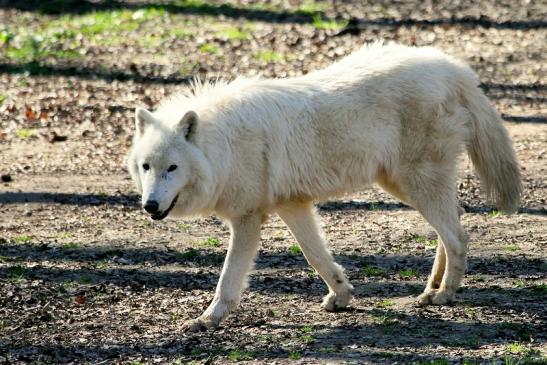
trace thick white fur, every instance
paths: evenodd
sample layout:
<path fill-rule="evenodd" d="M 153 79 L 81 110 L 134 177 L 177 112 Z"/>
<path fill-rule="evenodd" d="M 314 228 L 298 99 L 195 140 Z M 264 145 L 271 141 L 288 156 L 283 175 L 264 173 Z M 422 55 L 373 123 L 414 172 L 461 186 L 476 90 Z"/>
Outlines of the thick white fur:
<path fill-rule="evenodd" d="M 400 199 L 417 209 L 439 234 L 440 242 L 432 274 L 425 291 L 419 299 L 420 304 L 442 304 L 451 302 L 464 274 L 467 238 L 460 224 L 455 186 L 457 156 L 466 146 L 488 193 L 502 209 L 512 213 L 518 206 L 521 188 L 519 171 L 510 140 L 497 115 L 480 89 L 475 74 L 467 66 L 435 49 L 376 44 L 367 46 L 327 68 L 301 77 L 282 79 L 239 78 L 232 82 L 197 83 L 184 93 L 164 103 L 153 114 L 140 109 L 137 113 L 137 132 L 129 160 L 129 169 L 143 195 L 143 203 L 151 199 L 158 201 L 161 211 L 167 209 L 178 193 L 178 200 L 170 215 L 202 215 L 215 214 L 229 221 L 232 233 L 228 254 L 212 304 L 199 319 L 188 322 L 186 328 L 193 330 L 217 325 L 238 303 L 258 245 L 260 225 L 269 213 L 278 213 L 292 231 L 309 262 L 327 283 L 330 291 L 323 304 L 328 311 L 345 307 L 351 298 L 352 288 L 339 265 L 335 264 L 316 221 L 312 202 L 363 189 L 375 182 Z M 184 117 L 190 110 L 197 114 L 197 123 L 189 126 Z M 169 174 L 166 170 L 173 163 L 179 167 Z M 150 164 L 150 171 L 142 171 L 142 163 Z"/>

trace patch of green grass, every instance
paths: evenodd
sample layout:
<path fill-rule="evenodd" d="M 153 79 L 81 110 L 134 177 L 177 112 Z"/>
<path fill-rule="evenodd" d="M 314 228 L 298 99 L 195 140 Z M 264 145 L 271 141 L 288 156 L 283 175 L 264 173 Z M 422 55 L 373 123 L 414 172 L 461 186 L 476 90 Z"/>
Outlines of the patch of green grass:
<path fill-rule="evenodd" d="M 437 239 L 434 239 L 430 240 L 427 236 L 415 234 L 411 234 L 409 238 L 417 243 L 423 244 L 430 247 L 435 247 L 439 244 L 438 243 Z"/>
<path fill-rule="evenodd" d="M 10 259 L 10 258 L 6 256 L 0 255 L 0 263 L 5 263 L 11 260 Z"/>
<path fill-rule="evenodd" d="M 64 294 L 68 292 L 68 287 L 72 285 L 73 284 L 69 281 L 64 281 L 66 282 L 62 282 L 56 287 L 56 291 L 60 294 Z"/>
<path fill-rule="evenodd" d="M 0 31 L 0 42 L 6 45 L 5 50 L 5 55 L 14 61 L 27 62 L 36 62 L 40 63 L 49 58 L 54 60 L 65 59 L 75 59 L 81 57 L 82 38 L 93 44 L 110 45 L 115 45 L 127 42 L 131 35 L 146 21 L 162 17 L 165 11 L 162 7 L 148 7 L 133 11 L 129 9 L 97 11 L 84 14 L 71 14 L 28 28 L 21 27 L 14 33 L 7 31 Z M 156 35 L 146 35 L 148 36 L 135 38 L 132 42 L 141 46 L 157 46 L 162 43 L 164 37 Z"/>
<path fill-rule="evenodd" d="M 507 344 L 505 347 L 505 352 L 508 353 L 512 354 L 525 355 L 529 353 L 530 351 L 527 347 L 520 343 L 510 343 L 512 344 Z"/>
<path fill-rule="evenodd" d="M 438 243 L 438 240 L 437 239 L 433 239 L 431 240 L 427 240 L 426 245 L 432 247 L 437 247 Z"/>
<path fill-rule="evenodd" d="M 495 209 L 493 209 L 489 214 L 490 216 L 494 218 L 499 217 L 504 215 L 504 213 L 499 211 Z"/>
<path fill-rule="evenodd" d="M 369 207 L 369 211 L 377 211 L 379 210 L 379 206 L 373 203 L 371 203 Z"/>
<path fill-rule="evenodd" d="M 15 61 L 30 62 L 37 62 L 47 58 L 62 59 L 72 59 L 80 57 L 80 54 L 74 49 L 69 48 L 60 38 L 59 35 L 65 33 L 58 33 L 48 34 L 44 33 L 42 34 L 34 34 L 30 35 L 24 34 L 17 35 L 18 42 L 11 43 L 6 49 L 5 53 L 7 57 Z"/>
<path fill-rule="evenodd" d="M 35 131 L 33 129 L 29 129 L 23 128 L 16 131 L 16 136 L 21 139 L 29 139 L 29 138 L 34 136 L 35 135 Z"/>
<path fill-rule="evenodd" d="M 298 255 L 302 254 L 302 250 L 301 249 L 297 244 L 292 244 L 289 248 L 289 252 L 293 255 Z"/>
<path fill-rule="evenodd" d="M 199 245 L 202 246 L 219 247 L 221 244 L 220 239 L 216 237 L 210 237 L 206 239 L 199 242 Z"/>
<path fill-rule="evenodd" d="M 27 235 L 21 235 L 23 236 L 18 236 L 13 238 L 13 241 L 16 243 L 27 243 L 31 242 L 34 238 L 33 236 Z"/>
<path fill-rule="evenodd" d="M 366 265 L 361 269 L 365 276 L 369 277 L 374 276 L 381 276 L 385 275 L 385 270 L 381 268 L 369 265 Z"/>
<path fill-rule="evenodd" d="M 515 288 L 522 288 L 526 286 L 526 282 L 524 280 L 520 279 L 516 279 L 512 281 L 512 286 Z"/>
<path fill-rule="evenodd" d="M 145 221 L 140 224 L 140 226 L 143 228 L 149 228 L 153 226 L 153 221 Z"/>
<path fill-rule="evenodd" d="M 472 317 L 479 313 L 477 308 L 468 307 L 465 307 L 463 311 L 468 317 Z"/>
<path fill-rule="evenodd" d="M 317 2 L 313 0 L 308 0 L 298 7 L 298 12 L 302 14 L 308 15 L 312 15 L 317 13 L 324 12 L 330 9 L 331 7 L 329 3 L 325 2 Z"/>
<path fill-rule="evenodd" d="M 393 306 L 395 304 L 393 300 L 391 299 L 385 299 L 377 303 L 377 307 L 382 308 L 387 308 Z"/>
<path fill-rule="evenodd" d="M 504 247 L 505 250 L 509 252 L 514 252 L 518 250 L 519 250 L 519 246 L 515 244 L 509 244 Z"/>
<path fill-rule="evenodd" d="M 463 341 L 461 343 L 463 346 L 474 349 L 478 348 L 480 345 L 480 341 L 478 337 L 476 337 L 472 336 L 467 338 Z"/>
<path fill-rule="evenodd" d="M 310 268 L 307 272 L 307 276 L 310 278 L 317 278 L 318 276 L 318 274 L 316 270 L 312 268 Z"/>
<path fill-rule="evenodd" d="M 302 356 L 300 352 L 296 351 L 291 351 L 288 356 L 289 359 L 294 360 L 299 360 Z"/>
<path fill-rule="evenodd" d="M 10 280 L 15 281 L 19 281 L 23 280 L 27 272 L 27 269 L 21 266 L 13 266 L 8 269 L 8 273 Z"/>
<path fill-rule="evenodd" d="M 0 106 L 2 105 L 6 98 L 6 96 L 4 95 L 0 95 Z"/>
<path fill-rule="evenodd" d="M 181 318 L 181 316 L 179 314 L 175 313 L 171 313 L 170 318 L 170 319 L 172 322 L 176 322 L 180 320 Z M 194 355 L 192 352 L 192 356 L 196 356 L 200 354 L 201 354 L 201 352 L 200 350 L 197 354 L 197 355 Z"/>
<path fill-rule="evenodd" d="M 228 359 L 235 362 L 238 361 L 251 360 L 253 356 L 252 352 L 246 351 L 239 349 L 232 349 L 228 354 Z"/>
<path fill-rule="evenodd" d="M 250 38 L 250 34 L 240 28 L 230 27 L 229 28 L 225 28 L 218 31 L 217 34 L 219 36 L 224 36 L 230 40 L 246 40 Z"/>
<path fill-rule="evenodd" d="M 527 348 L 524 344 L 520 343 L 512 343 L 505 346 L 505 364 L 523 365 L 528 364 L 543 364 L 547 363 L 547 357 L 543 356 L 539 351 L 532 348 Z M 519 356 L 517 358 L 511 357 L 513 355 Z"/>
<path fill-rule="evenodd" d="M 72 242 L 61 245 L 63 246 L 61 247 L 66 250 L 71 250 L 76 249 L 80 247 L 80 244 L 75 242 Z"/>
<path fill-rule="evenodd" d="M 0 31 L 0 43 L 3 45 L 9 45 L 12 40 L 13 40 L 15 36 L 11 31 L 7 29 L 4 29 Z"/>
<path fill-rule="evenodd" d="M 323 347 L 319 348 L 319 352 L 324 353 L 334 353 L 338 350 L 333 346 L 325 346 L 327 347 Z"/>
<path fill-rule="evenodd" d="M 411 268 L 407 269 L 404 269 L 399 271 L 399 274 L 400 276 L 405 278 L 416 277 L 419 275 L 419 271 L 416 269 Z"/>
<path fill-rule="evenodd" d="M 415 235 L 411 235 L 411 239 L 418 243 L 425 243 L 429 240 L 428 239 L 426 236 L 414 234 Z"/>
<path fill-rule="evenodd" d="M 285 56 L 281 53 L 276 52 L 272 50 L 261 50 L 255 56 L 258 60 L 270 63 L 271 62 L 281 62 L 285 61 Z"/>
<path fill-rule="evenodd" d="M 133 32 L 143 23 L 153 18 L 160 18 L 164 13 L 164 9 L 160 7 L 149 7 L 144 9 L 139 9 L 135 11 L 127 10 L 114 10 L 98 11 L 81 15 L 67 15 L 62 17 L 55 22 L 53 22 L 53 26 L 64 27 L 67 29 L 71 29 L 86 36 L 93 36 L 99 34 L 112 34 L 126 32 Z"/>
<path fill-rule="evenodd" d="M 55 235 L 57 239 L 64 239 L 72 237 L 74 235 L 70 232 L 60 232 Z"/>
<path fill-rule="evenodd" d="M 323 17 L 319 14 L 314 14 L 312 17 L 312 23 L 315 28 L 319 30 L 337 30 L 345 28 L 347 26 L 348 22 L 347 20 L 343 20 L 339 21 L 335 20 L 329 20 L 323 19 Z"/>
<path fill-rule="evenodd" d="M 212 43 L 207 43 L 202 45 L 197 49 L 202 52 L 204 53 L 215 54 L 219 53 L 220 49 L 218 46 Z"/>
<path fill-rule="evenodd" d="M 186 260 L 192 260 L 194 259 L 200 255 L 200 253 L 198 250 L 191 248 L 183 252 L 177 252 L 177 256 Z"/>
<path fill-rule="evenodd" d="M 480 274 L 475 274 L 477 275 L 474 275 L 470 278 L 475 282 L 484 282 L 485 280 L 484 276 Z"/>
<path fill-rule="evenodd" d="M 270 335 L 262 334 L 261 334 L 257 336 L 258 339 L 263 342 L 272 342 L 274 339 L 274 337 Z"/>
<path fill-rule="evenodd" d="M 109 261 L 106 259 L 104 259 L 99 261 L 95 264 L 95 268 L 104 270 L 104 269 L 108 268 L 109 264 Z"/>
<path fill-rule="evenodd" d="M 82 284 L 88 284 L 93 282 L 93 280 L 91 276 L 87 275 L 83 275 L 79 278 L 78 282 Z"/>
<path fill-rule="evenodd" d="M 184 38 L 192 35 L 194 33 L 187 27 L 182 27 L 178 28 L 170 29 L 169 33 L 175 37 L 178 38 Z"/>
<path fill-rule="evenodd" d="M 533 294 L 538 295 L 547 295 L 547 283 L 539 283 L 541 284 L 536 284 L 529 287 Z"/>
<path fill-rule="evenodd" d="M 178 256 L 186 260 L 191 260 L 199 256 L 200 254 L 200 252 L 198 250 L 191 248 L 181 253 L 177 253 L 177 257 Z"/>
<path fill-rule="evenodd" d="M 178 222 L 176 225 L 176 227 L 180 230 L 184 232 L 189 232 L 192 226 L 190 224 L 182 222 Z"/>
<path fill-rule="evenodd" d="M 376 325 L 383 326 L 387 326 L 393 324 L 397 322 L 397 319 L 394 318 L 386 315 L 370 315 L 369 317 L 374 324 Z"/>
<path fill-rule="evenodd" d="M 313 327 L 308 325 L 301 327 L 301 331 L 303 334 L 300 338 L 302 342 L 306 344 L 310 344 L 315 342 L 315 337 L 314 339 L 313 333 L 315 332 Z"/>
<path fill-rule="evenodd" d="M 447 359 L 443 358 L 439 358 L 437 359 L 422 361 L 417 362 L 417 364 L 422 365 L 449 365 L 450 363 L 451 362 Z"/>

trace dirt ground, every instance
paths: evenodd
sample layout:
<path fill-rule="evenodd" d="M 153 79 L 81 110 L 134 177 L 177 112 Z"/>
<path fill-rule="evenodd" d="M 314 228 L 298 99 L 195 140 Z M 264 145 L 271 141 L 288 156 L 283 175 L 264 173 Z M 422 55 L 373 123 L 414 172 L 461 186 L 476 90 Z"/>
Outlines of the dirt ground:
<path fill-rule="evenodd" d="M 545 62 L 547 5 L 540 1 L 437 1 L 273 2 L 129 1 L 96 1 L 76 0 L 36 1 L 0 0 L 0 273 L 0 363 L 160 363 L 220 364 L 240 361 L 249 363 L 522 364 L 547 364 L 547 66 Z M 336 260 L 345 267 L 356 291 L 350 310 L 327 314 L 319 306 L 326 287 L 306 262 L 283 223 L 274 216 L 263 227 L 261 248 L 239 309 L 217 329 L 199 333 L 182 333 L 182 322 L 199 315 L 211 300 L 226 250 L 228 229 L 216 218 L 151 222 L 143 212 L 123 163 L 134 131 L 132 110 L 137 106 L 151 107 L 194 75 L 232 78 L 239 74 L 281 77 L 301 74 L 324 66 L 372 40 L 393 40 L 407 44 L 435 46 L 470 63 L 479 75 L 482 86 L 505 120 L 521 162 L 525 191 L 518 215 L 500 215 L 486 203 L 469 160 L 463 156 L 458 184 L 461 203 L 466 212 L 461 219 L 471 239 L 467 274 L 455 305 L 419 308 L 412 302 L 423 289 L 434 258 L 436 235 L 416 212 L 376 189 L 318 206 Z"/>

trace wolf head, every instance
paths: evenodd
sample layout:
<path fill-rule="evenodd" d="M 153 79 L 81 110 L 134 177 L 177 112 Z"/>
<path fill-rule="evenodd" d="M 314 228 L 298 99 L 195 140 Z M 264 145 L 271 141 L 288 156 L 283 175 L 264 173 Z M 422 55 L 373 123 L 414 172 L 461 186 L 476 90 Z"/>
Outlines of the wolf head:
<path fill-rule="evenodd" d="M 142 195 L 142 205 L 145 211 L 155 220 L 160 220 L 166 217 L 179 201 L 188 198 L 180 196 L 190 185 L 195 184 L 195 180 L 200 174 L 196 167 L 203 158 L 194 143 L 198 121 L 198 115 L 193 111 L 189 111 L 176 123 L 167 123 L 145 109 L 137 108 L 135 116 L 136 131 L 131 152 L 128 158 L 128 168 L 137 188 Z"/>

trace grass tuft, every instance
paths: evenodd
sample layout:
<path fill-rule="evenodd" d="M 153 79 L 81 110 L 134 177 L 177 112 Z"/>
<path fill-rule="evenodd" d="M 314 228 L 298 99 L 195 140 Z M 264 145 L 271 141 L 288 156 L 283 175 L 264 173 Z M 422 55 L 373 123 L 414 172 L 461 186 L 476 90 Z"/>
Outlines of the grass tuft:
<path fill-rule="evenodd" d="M 238 361 L 251 360 L 253 355 L 251 352 L 242 350 L 240 349 L 232 349 L 228 354 L 228 359 L 235 362 Z"/>
<path fill-rule="evenodd" d="M 404 278 L 416 277 L 420 274 L 419 273 L 418 269 L 404 269 L 399 271 L 399 275 Z"/>
<path fill-rule="evenodd" d="M 291 351 L 288 356 L 290 360 L 299 360 L 302 356 L 300 352 L 296 351 Z"/>
<path fill-rule="evenodd" d="M 289 252 L 294 255 L 298 255 L 302 254 L 302 250 L 301 249 L 297 244 L 294 244 L 289 247 Z"/>
<path fill-rule="evenodd" d="M 315 28 L 319 30 L 337 30 L 345 28 L 349 22 L 346 20 L 339 21 L 335 20 L 325 20 L 320 14 L 316 14 L 312 16 L 313 23 L 312 21 L 312 23 Z"/>
<path fill-rule="evenodd" d="M 377 304 L 377 307 L 382 308 L 387 308 L 393 306 L 395 304 L 393 300 L 391 299 L 385 299 L 381 301 Z"/>
<path fill-rule="evenodd" d="M 29 235 L 21 235 L 23 236 L 18 236 L 13 238 L 13 241 L 16 243 L 28 243 L 32 241 L 34 237 Z"/>
<path fill-rule="evenodd" d="M 220 239 L 216 237 L 210 237 L 206 239 L 199 242 L 199 245 L 202 246 L 219 247 L 221 244 Z"/>
<path fill-rule="evenodd" d="M 177 256 L 181 257 L 183 259 L 188 260 L 192 260 L 199 256 L 200 254 L 200 252 L 198 250 L 191 248 L 181 253 L 177 253 Z"/>
<path fill-rule="evenodd" d="M 16 131 L 16 136 L 21 139 L 29 139 L 29 138 L 34 136 L 35 135 L 35 131 L 32 129 L 27 129 L 23 128 Z"/>
<path fill-rule="evenodd" d="M 285 56 L 281 53 L 276 52 L 272 50 L 261 50 L 256 54 L 256 58 L 261 61 L 268 62 L 268 63 L 273 62 L 281 62 L 285 61 Z"/>
<path fill-rule="evenodd" d="M 363 272 L 365 276 L 369 277 L 374 276 L 382 276 L 385 274 L 385 270 L 381 268 L 369 265 L 365 265 L 362 269 Z"/>
<path fill-rule="evenodd" d="M 204 53 L 215 54 L 219 53 L 220 49 L 218 46 L 212 43 L 207 43 L 205 44 L 204 44 L 199 47 L 199 51 L 203 52 Z"/>

